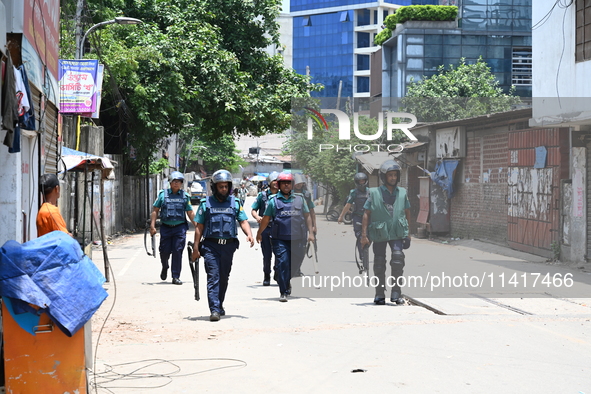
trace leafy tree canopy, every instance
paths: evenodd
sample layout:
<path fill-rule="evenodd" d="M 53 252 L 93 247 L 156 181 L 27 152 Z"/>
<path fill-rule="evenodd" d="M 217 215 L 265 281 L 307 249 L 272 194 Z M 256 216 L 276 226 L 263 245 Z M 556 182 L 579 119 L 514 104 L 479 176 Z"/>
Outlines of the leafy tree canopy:
<path fill-rule="evenodd" d="M 137 150 L 139 163 L 144 163 L 158 148 L 163 138 L 178 133 L 188 124 L 195 125 L 192 129 L 202 141 L 219 141 L 223 135 L 259 135 L 281 132 L 290 127 L 290 98 L 309 96 L 308 91 L 318 88 L 308 84 L 308 79 L 284 67 L 281 56 L 270 56 L 264 50 L 270 45 L 279 45 L 279 34 L 276 19 L 280 9 L 278 0 L 245 1 L 241 0 L 86 0 L 87 10 L 92 19 L 88 25 L 121 16 L 137 18 L 143 21 L 142 25 L 102 28 L 91 34 L 92 51 L 85 57 L 97 57 L 106 65 L 105 88 L 102 108 L 111 108 L 111 116 L 116 116 L 126 124 L 127 142 Z M 75 0 L 66 0 L 66 9 L 75 9 Z"/>
<path fill-rule="evenodd" d="M 457 67 L 450 65 L 448 69 L 443 66 L 439 67 L 438 73 L 430 77 L 425 77 L 419 81 L 414 81 L 409 85 L 406 97 L 402 100 L 404 111 L 414 114 L 418 120 L 427 122 L 460 119 L 481 115 L 506 111 L 511 109 L 513 105 L 520 103 L 520 99 L 514 95 L 513 87 L 509 93 L 505 93 L 492 73 L 490 68 L 480 57 L 475 64 L 467 64 L 463 57 Z"/>

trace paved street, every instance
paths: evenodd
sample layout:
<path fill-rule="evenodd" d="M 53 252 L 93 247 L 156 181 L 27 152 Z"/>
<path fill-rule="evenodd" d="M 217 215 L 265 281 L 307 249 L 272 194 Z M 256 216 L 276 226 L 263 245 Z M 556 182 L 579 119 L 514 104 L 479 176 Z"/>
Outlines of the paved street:
<path fill-rule="evenodd" d="M 280 304 L 278 286 L 263 287 L 262 259 L 259 247 L 249 249 L 241 233 L 241 245 L 235 256 L 225 306 L 227 315 L 218 322 L 209 322 L 204 269 L 201 264 L 201 300 L 196 302 L 187 258 L 184 262 L 181 287 L 159 279 L 160 261 L 146 255 L 142 233 L 119 238 L 108 248 L 113 274 L 111 282 L 106 284 L 109 296 L 93 319 L 93 353 L 98 393 L 189 393 L 202 392 L 349 393 L 384 390 L 412 393 L 554 393 L 591 394 L 591 314 L 591 265 L 566 267 L 547 263 L 541 258 L 470 240 L 442 242 L 414 239 L 406 255 L 405 275 L 430 276 L 427 288 L 403 289 L 410 302 L 403 306 L 374 306 L 372 289 L 360 292 L 340 285 L 330 294 L 324 286 L 305 287 L 294 282 L 294 296 Z M 359 276 L 353 255 L 354 238 L 351 226 L 328 222 L 319 215 L 319 277 L 324 275 Z M 454 278 L 468 272 L 467 280 L 486 272 L 487 286 L 452 289 L 434 288 L 433 276 L 443 277 L 443 271 Z M 535 279 L 536 274 L 551 272 L 555 286 L 535 287 L 516 282 Z M 103 263 L 101 249 L 94 249 L 93 260 L 102 271 Z M 302 271 L 313 277 L 314 269 L 311 259 L 305 259 Z M 564 277 L 575 280 L 570 293 L 562 286 Z M 508 283 L 513 272 L 518 272 L 514 288 Z M 245 205 L 250 218 L 251 196 Z M 506 287 L 499 287 L 503 273 Z"/>

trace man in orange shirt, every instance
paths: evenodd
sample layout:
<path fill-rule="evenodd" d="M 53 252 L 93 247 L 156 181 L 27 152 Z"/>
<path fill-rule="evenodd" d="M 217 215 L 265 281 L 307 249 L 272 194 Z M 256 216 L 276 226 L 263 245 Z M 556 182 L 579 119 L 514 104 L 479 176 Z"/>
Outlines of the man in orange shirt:
<path fill-rule="evenodd" d="M 40 208 L 36 219 L 37 231 L 39 237 L 53 231 L 62 231 L 70 235 L 71 235 L 67 229 L 66 224 L 57 206 L 57 202 L 60 196 L 60 191 L 59 180 L 55 174 L 43 174 L 40 179 L 40 190 L 43 195 L 44 202 Z"/>

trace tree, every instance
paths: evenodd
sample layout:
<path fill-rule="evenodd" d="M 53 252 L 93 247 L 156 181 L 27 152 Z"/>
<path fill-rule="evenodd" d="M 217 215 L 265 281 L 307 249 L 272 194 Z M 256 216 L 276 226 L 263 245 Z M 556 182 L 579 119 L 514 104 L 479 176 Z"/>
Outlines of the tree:
<path fill-rule="evenodd" d="M 238 0 L 175 0 L 87 0 L 88 9 L 94 23 L 121 15 L 141 19 L 144 23 L 140 25 L 99 30 L 90 37 L 93 50 L 87 57 L 98 57 L 105 65 L 108 84 L 104 92 L 103 108 L 111 108 L 104 118 L 116 118 L 119 126 L 124 125 L 124 149 L 133 146 L 137 152 L 139 165 L 145 165 L 161 145 L 164 138 L 180 132 L 187 123 L 195 124 L 193 130 L 202 141 L 217 141 L 224 135 L 259 135 L 282 132 L 290 126 L 290 98 L 308 96 L 308 90 L 318 88 L 308 84 L 308 78 L 284 67 L 281 56 L 270 56 L 264 51 L 268 45 L 279 45 L 276 18 L 279 12 L 279 0 L 265 0 L 253 2 Z"/>
<path fill-rule="evenodd" d="M 504 93 L 498 82 L 488 66 L 481 57 L 475 64 L 467 64 L 463 57 L 456 68 L 451 64 L 447 70 L 444 66 L 439 66 L 438 73 L 430 77 L 425 77 L 421 80 L 411 82 L 406 95 L 402 102 L 404 111 L 414 114 L 419 121 L 429 122 L 459 119 L 510 110 L 513 105 L 520 103 L 519 97 L 515 96 L 513 88 L 508 94 Z"/>

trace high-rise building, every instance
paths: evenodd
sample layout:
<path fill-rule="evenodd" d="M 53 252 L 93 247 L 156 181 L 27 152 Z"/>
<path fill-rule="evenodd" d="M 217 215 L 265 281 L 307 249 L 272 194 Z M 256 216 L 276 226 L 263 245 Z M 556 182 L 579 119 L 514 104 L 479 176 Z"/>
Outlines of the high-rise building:
<path fill-rule="evenodd" d="M 424 76 L 430 76 L 436 74 L 440 65 L 457 65 L 461 58 L 465 58 L 467 64 L 474 63 L 481 57 L 488 64 L 505 92 L 515 85 L 516 94 L 523 97 L 532 97 L 532 49 L 531 45 L 532 13 L 532 0 L 508 0 L 501 2 L 494 0 L 465 0 L 457 2 L 459 9 L 457 21 L 451 22 L 409 22 L 398 26 L 390 39 L 383 43 L 382 60 L 382 97 L 403 97 L 411 80 L 419 80 Z M 456 3 L 448 0 L 441 3 Z"/>
<path fill-rule="evenodd" d="M 293 67 L 298 73 L 311 76 L 314 83 L 322 83 L 325 87 L 324 91 L 314 94 L 323 97 L 369 97 L 370 87 L 370 54 L 380 48 L 373 44 L 375 35 L 382 29 L 384 19 L 402 5 L 411 5 L 411 0 L 370 1 L 356 0 L 291 0 L 290 13 L 293 19 Z"/>

